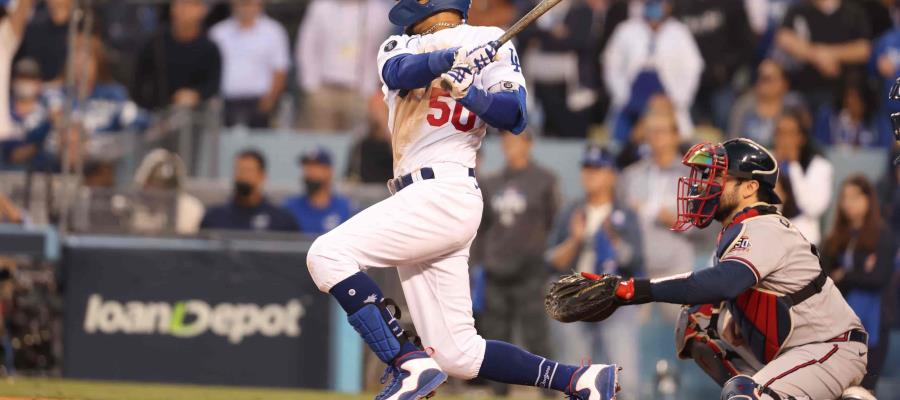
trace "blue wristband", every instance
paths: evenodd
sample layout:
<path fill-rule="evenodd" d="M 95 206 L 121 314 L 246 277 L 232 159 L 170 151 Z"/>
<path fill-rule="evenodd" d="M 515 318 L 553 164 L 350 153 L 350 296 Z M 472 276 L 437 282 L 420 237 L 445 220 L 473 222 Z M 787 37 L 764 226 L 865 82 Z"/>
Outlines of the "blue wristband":
<path fill-rule="evenodd" d="M 457 47 L 447 49 L 434 51 L 429 53 L 428 60 L 428 66 L 430 71 L 435 75 L 440 75 L 448 71 L 453 65 L 455 58 L 455 54 L 458 48 Z"/>

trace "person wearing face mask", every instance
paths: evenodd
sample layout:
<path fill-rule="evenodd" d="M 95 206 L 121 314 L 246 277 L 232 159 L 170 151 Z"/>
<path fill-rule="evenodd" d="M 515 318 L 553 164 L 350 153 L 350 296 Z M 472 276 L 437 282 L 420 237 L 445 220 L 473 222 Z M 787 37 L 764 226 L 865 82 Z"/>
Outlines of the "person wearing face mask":
<path fill-rule="evenodd" d="M 331 155 L 326 149 L 319 147 L 302 154 L 299 161 L 302 167 L 302 179 L 301 183 L 305 190 L 304 194 L 287 199 L 283 205 L 294 217 L 302 233 L 313 235 L 324 234 L 350 218 L 354 212 L 350 199 L 334 192 L 332 186 L 333 168 Z"/>
<path fill-rule="evenodd" d="M 603 77 L 611 97 L 611 106 L 607 119 L 612 123 L 613 139 L 621 143 L 627 142 L 635 125 L 652 97 L 657 94 L 664 94 L 670 98 L 675 109 L 678 129 L 684 140 L 693 135 L 693 124 L 689 112 L 699 85 L 704 62 L 696 42 L 689 29 L 682 23 L 671 17 L 671 6 L 669 0 L 646 0 L 639 3 L 642 7 L 642 18 L 631 18 L 616 27 L 603 54 Z"/>
<path fill-rule="evenodd" d="M 39 64 L 31 59 L 24 59 L 17 62 L 14 67 L 12 86 L 12 103 L 10 108 L 14 132 L 11 137 L 0 142 L 0 168 L 7 169 L 19 169 L 29 164 L 33 167 L 37 167 L 48 159 L 43 149 L 45 140 L 50 132 L 52 125 L 51 116 L 42 96 L 42 83 Z"/>
<path fill-rule="evenodd" d="M 253 150 L 244 150 L 235 157 L 234 166 L 234 192 L 231 201 L 222 205 L 209 208 L 203 218 L 200 225 L 201 230 L 217 229 L 222 230 L 281 231 L 297 231 L 298 227 L 294 217 L 287 211 L 270 203 L 263 193 L 263 189 L 266 178 L 266 160 L 260 152 Z"/>

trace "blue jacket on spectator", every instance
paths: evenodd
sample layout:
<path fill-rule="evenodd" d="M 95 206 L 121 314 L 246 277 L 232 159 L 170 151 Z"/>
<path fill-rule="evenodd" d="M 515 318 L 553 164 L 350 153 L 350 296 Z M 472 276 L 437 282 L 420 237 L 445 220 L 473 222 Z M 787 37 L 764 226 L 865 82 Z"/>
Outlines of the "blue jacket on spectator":
<path fill-rule="evenodd" d="M 323 208 L 317 208 L 310 201 L 306 194 L 288 198 L 282 206 L 294 216 L 301 232 L 308 234 L 315 235 L 323 234 L 331 230 L 350 218 L 354 212 L 350 199 L 341 195 L 336 193 L 332 193 L 330 204 Z"/>
<path fill-rule="evenodd" d="M 598 229 L 592 241 L 596 254 L 595 273 L 604 274 L 616 274 L 628 277 L 644 277 L 642 236 L 637 215 L 629 209 L 614 203 L 610 214 Z M 587 200 L 581 199 L 569 205 L 559 213 L 549 234 L 548 239 L 547 249 L 552 249 L 566 240 L 569 236 L 569 224 L 573 214 L 577 211 L 585 208 Z M 578 262 L 577 256 L 568 269 L 575 270 Z M 615 241 L 612 235 L 621 240 Z"/>
<path fill-rule="evenodd" d="M 889 57 L 894 65 L 895 75 L 900 71 L 900 28 L 896 28 L 887 32 L 875 41 L 868 66 L 869 72 L 872 76 L 879 76 L 881 83 L 878 93 L 879 99 L 887 99 L 896 77 L 885 77 L 880 75 L 877 68 L 878 60 L 883 56 Z M 879 137 L 885 138 L 885 142 L 892 142 L 893 134 L 889 116 L 892 112 L 900 112 L 900 102 L 892 101 L 881 101 L 881 106 L 877 114 L 876 121 Z"/>
<path fill-rule="evenodd" d="M 287 211 L 271 204 L 267 199 L 263 199 L 261 203 L 255 207 L 246 207 L 240 206 L 233 201 L 226 204 L 208 209 L 200 225 L 201 229 L 242 230 L 267 231 L 299 231 L 298 227 L 294 217 Z"/>
<path fill-rule="evenodd" d="M 21 133 L 21 137 L 0 142 L 0 166 L 4 169 L 19 169 L 19 166 L 9 164 L 8 160 L 10 160 L 13 151 L 22 146 L 32 144 L 37 147 L 38 152 L 33 159 L 28 162 L 34 166 L 38 167 L 48 160 L 48 156 L 43 150 L 44 144 L 52 128 L 52 124 L 49 111 L 45 103 L 41 102 L 32 112 L 26 115 L 18 115 L 13 107 L 10 114 L 16 127 Z"/>
<path fill-rule="evenodd" d="M 83 124 L 89 134 L 104 133 L 117 133 L 127 130 L 144 130 L 149 124 L 149 116 L 128 98 L 127 91 L 124 86 L 113 83 L 98 83 L 83 104 L 76 104 L 75 111 L 81 114 Z"/>

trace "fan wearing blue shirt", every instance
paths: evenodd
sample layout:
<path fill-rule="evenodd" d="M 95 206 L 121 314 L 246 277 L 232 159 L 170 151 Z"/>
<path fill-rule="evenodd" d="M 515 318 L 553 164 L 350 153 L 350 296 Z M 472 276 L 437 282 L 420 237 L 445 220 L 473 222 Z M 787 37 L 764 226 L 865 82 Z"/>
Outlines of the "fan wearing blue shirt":
<path fill-rule="evenodd" d="M 334 192 L 332 187 L 333 169 L 331 154 L 325 148 L 316 148 L 305 153 L 301 156 L 299 161 L 302 167 L 302 184 L 306 190 L 304 194 L 288 198 L 283 205 L 296 219 L 301 231 L 306 234 L 315 235 L 326 233 L 351 217 L 354 211 L 350 199 Z"/>

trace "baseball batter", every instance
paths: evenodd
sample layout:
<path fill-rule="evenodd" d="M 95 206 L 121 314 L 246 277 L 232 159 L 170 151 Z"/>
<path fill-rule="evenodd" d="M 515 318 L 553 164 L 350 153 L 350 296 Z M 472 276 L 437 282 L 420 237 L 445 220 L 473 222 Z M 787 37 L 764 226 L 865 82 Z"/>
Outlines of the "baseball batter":
<path fill-rule="evenodd" d="M 483 204 L 482 195 L 474 177 L 475 157 L 488 125 L 519 134 L 526 125 L 525 83 L 515 48 L 508 43 L 498 49 L 488 43 L 504 33 L 499 28 L 466 26 L 465 21 L 471 0 L 399 0 L 389 14 L 391 22 L 404 28 L 406 34 L 389 37 L 381 46 L 377 62 L 390 115 L 395 178 L 387 183 L 393 195 L 365 210 L 312 243 L 307 260 L 309 271 L 318 288 L 333 295 L 348 314 L 349 321 L 379 358 L 388 365 L 385 375 L 393 377 L 376 399 L 406 400 L 428 397 L 450 376 L 466 379 L 479 377 L 504 383 L 556 389 L 577 400 L 601 400 L 615 398 L 618 369 L 615 365 L 570 366 L 548 360 L 503 342 L 484 340 L 474 329 L 468 272 L 469 249 L 481 219 Z M 413 323 L 426 349 L 417 348 L 400 327 L 398 310 L 362 270 L 374 267 L 397 267 Z"/>
<path fill-rule="evenodd" d="M 680 178 L 678 194 L 679 212 L 674 230 L 685 230 L 692 226 L 704 228 L 714 220 L 721 222 L 714 267 L 692 273 L 651 280 L 641 279 L 623 280 L 614 276 L 584 276 L 585 284 L 609 288 L 607 295 L 613 305 L 604 309 L 602 320 L 618 306 L 651 302 L 664 302 L 696 306 L 685 309 L 677 331 L 676 343 L 680 357 L 694 357 L 700 366 L 723 386 L 721 399 L 800 399 L 831 400 L 839 398 L 846 389 L 860 382 L 866 371 L 867 333 L 832 281 L 821 269 L 816 249 L 773 205 L 781 202 L 774 191 L 779 165 L 768 150 L 748 139 L 733 139 L 720 144 L 697 144 L 684 156 L 683 163 L 691 168 L 691 176 Z M 574 295 L 562 301 L 571 309 L 578 308 Z M 565 311 L 548 307 L 549 311 L 572 317 Z M 557 289 L 550 296 L 561 296 Z M 578 282 L 569 277 L 566 283 Z"/>

